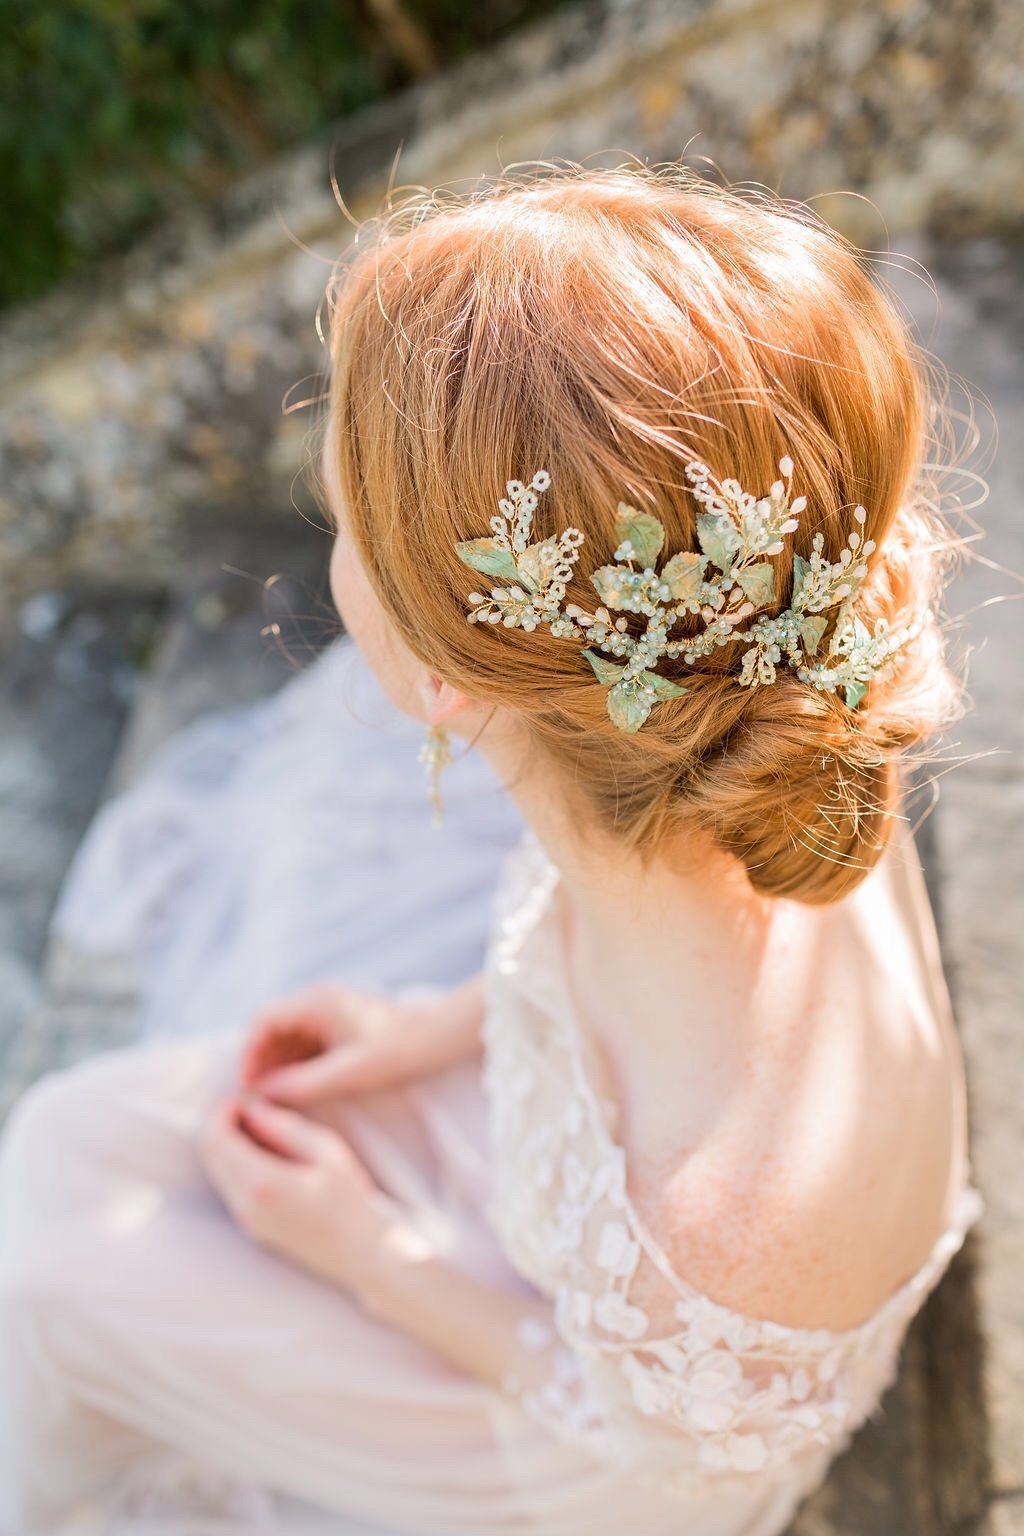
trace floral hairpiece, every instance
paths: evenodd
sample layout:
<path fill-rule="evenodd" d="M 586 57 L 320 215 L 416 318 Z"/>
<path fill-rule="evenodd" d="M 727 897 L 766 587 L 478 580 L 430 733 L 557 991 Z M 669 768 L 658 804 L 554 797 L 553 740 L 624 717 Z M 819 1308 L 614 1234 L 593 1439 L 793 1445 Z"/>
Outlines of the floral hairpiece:
<path fill-rule="evenodd" d="M 683 696 L 689 690 L 653 670 L 663 656 L 691 664 L 732 640 L 750 641 L 736 682 L 750 688 L 774 684 L 782 657 L 802 680 L 825 692 L 843 689 L 846 706 L 856 709 L 871 678 L 922 625 L 891 632 L 885 619 L 877 619 L 873 635 L 851 611 L 876 544 L 862 537 L 866 509 L 857 505 L 847 545 L 834 565 L 823 556 L 823 533 L 815 532 L 810 559 L 795 553 L 792 604 L 774 617 L 766 613 L 741 627 L 774 601 L 774 568 L 768 557 L 784 552 L 784 536 L 795 531 L 807 498 L 790 499 L 793 463 L 788 454 L 778 462 L 782 476 L 760 500 L 742 489 L 735 479 L 716 480 L 702 461 L 684 465 L 693 495 L 703 508 L 696 520 L 700 552 L 676 552 L 656 571 L 666 534 L 659 518 L 620 502 L 616 513 L 614 563 L 601 566 L 589 576 L 602 602 L 592 613 L 564 600 L 584 536 L 575 527 L 536 543 L 530 542 L 538 496 L 551 486 L 551 474 L 539 470 L 528 485 L 512 479 L 490 524 L 493 536 L 456 543 L 456 552 L 466 565 L 503 583 L 486 594 L 471 592 L 469 621 L 533 630 L 546 623 L 554 636 L 585 640 L 584 653 L 598 681 L 609 686 L 606 709 L 615 726 L 627 733 L 639 731 L 657 702 Z M 671 640 L 668 632 L 686 614 L 700 615 L 705 626 L 698 634 Z M 829 625 L 825 611 L 838 609 L 825 657 L 816 659 Z M 629 614 L 647 619 L 643 634 L 629 633 Z"/>

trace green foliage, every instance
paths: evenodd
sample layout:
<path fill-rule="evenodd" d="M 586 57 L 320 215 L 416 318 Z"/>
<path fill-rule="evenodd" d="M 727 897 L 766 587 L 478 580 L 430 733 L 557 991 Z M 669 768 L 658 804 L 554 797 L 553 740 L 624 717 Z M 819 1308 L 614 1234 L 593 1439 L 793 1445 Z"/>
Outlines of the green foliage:
<path fill-rule="evenodd" d="M 0 305 L 29 299 L 85 263 L 122 249 L 159 216 L 183 202 L 220 193 L 234 178 L 297 142 L 408 82 L 417 70 L 398 39 L 375 19 L 373 6 L 361 0 L 0 0 L 0 184 L 4 189 L 5 228 L 0 265 Z M 472 7 L 463 0 L 404 0 L 404 8 L 438 65 L 454 59 L 552 6 L 554 0 L 494 0 Z"/>

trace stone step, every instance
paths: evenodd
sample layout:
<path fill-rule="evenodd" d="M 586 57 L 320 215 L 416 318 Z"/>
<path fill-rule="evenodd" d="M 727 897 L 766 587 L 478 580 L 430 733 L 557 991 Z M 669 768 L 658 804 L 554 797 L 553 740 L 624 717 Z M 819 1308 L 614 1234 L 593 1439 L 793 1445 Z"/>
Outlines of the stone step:
<path fill-rule="evenodd" d="M 93 812 L 140 679 L 145 656 L 161 623 L 160 595 L 78 590 L 42 593 L 24 607 L 20 636 L 0 669 L 0 1075 L 4 1088 L 21 1083 L 22 1071 L 13 1061 L 31 1030 L 24 1021 L 40 997 L 41 969 L 49 918 L 63 875 Z"/>
<path fill-rule="evenodd" d="M 5 853 L 5 875 L 0 890 L 0 1122 L 19 1093 L 40 1073 L 135 1038 L 134 981 L 123 960 L 75 951 L 56 937 L 46 942 L 46 923 L 67 868 L 94 808 L 134 780 L 154 753 L 176 730 L 207 710 L 243 705 L 284 684 L 339 628 L 326 585 L 327 534 L 298 518 L 241 522 L 220 519 L 195 534 L 183 562 L 185 581 L 172 600 L 81 600 L 70 620 L 44 633 L 42 605 L 0 678 L 0 775 L 0 831 Z M 13 974 L 14 984 L 3 986 L 4 966 Z"/>

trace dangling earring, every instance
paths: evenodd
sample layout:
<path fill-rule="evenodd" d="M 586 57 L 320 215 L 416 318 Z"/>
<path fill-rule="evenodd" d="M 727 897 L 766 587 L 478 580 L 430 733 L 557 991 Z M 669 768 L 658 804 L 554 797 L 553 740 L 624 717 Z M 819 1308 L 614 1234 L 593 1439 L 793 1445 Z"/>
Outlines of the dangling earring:
<path fill-rule="evenodd" d="M 443 819 L 439 787 L 439 781 L 441 770 L 452 762 L 449 735 L 443 726 L 431 724 L 418 755 L 418 760 L 426 769 L 429 785 L 429 792 L 432 805 L 432 825 L 441 826 Z"/>

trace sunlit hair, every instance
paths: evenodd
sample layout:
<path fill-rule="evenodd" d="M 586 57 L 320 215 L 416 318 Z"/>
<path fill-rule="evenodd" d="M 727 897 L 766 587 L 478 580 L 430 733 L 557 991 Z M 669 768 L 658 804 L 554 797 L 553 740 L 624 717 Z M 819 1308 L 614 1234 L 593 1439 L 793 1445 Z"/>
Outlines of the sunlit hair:
<path fill-rule="evenodd" d="M 654 512 L 666 527 L 666 551 L 695 549 L 695 505 L 682 466 L 693 458 L 765 495 L 785 454 L 798 466 L 793 491 L 808 498 L 798 532 L 776 559 L 776 608 L 790 601 L 793 551 L 807 557 L 819 529 L 830 561 L 839 558 L 856 504 L 868 509 L 864 534 L 879 546 L 856 608 L 871 629 L 880 615 L 896 628 L 938 609 L 952 542 L 921 474 L 935 428 L 930 363 L 860 252 L 807 208 L 764 192 L 723 188 L 681 167 L 544 171 L 508 176 L 467 196 L 419 196 L 362 229 L 329 284 L 331 453 L 352 536 L 379 601 L 410 650 L 449 684 L 517 716 L 530 749 L 545 756 L 602 827 L 642 854 L 672 856 L 674 835 L 698 828 L 742 861 L 757 891 L 822 904 L 853 889 L 880 856 L 901 803 L 900 759 L 958 713 L 960 688 L 943 659 L 942 630 L 935 619 L 870 686 L 858 710 L 786 673 L 771 687 L 737 687 L 743 643 L 726 645 L 695 667 L 666 662 L 662 670 L 686 684 L 686 697 L 660 704 L 640 733 L 626 736 L 608 721 L 604 694 L 578 647 L 539 631 L 467 624 L 467 594 L 480 581 L 459 559 L 454 545 L 485 532 L 507 479 L 549 469 L 555 488 L 539 509 L 535 537 L 578 527 L 598 563 L 613 556 L 615 509 L 620 500 Z M 592 605 L 583 575 L 567 598 Z"/>

